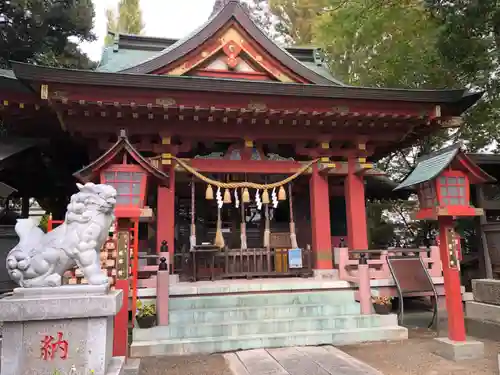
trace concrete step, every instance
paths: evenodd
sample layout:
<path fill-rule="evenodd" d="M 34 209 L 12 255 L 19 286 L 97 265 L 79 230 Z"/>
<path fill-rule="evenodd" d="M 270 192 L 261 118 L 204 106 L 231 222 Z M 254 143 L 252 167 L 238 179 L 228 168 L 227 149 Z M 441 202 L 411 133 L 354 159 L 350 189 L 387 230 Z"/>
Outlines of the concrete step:
<path fill-rule="evenodd" d="M 196 324 L 220 322 L 226 322 L 291 318 L 348 315 L 354 315 L 359 314 L 360 308 L 358 303 L 354 302 L 335 305 L 306 304 L 300 305 L 268 305 L 260 304 L 252 307 L 218 308 L 207 309 L 175 310 L 169 312 L 169 323 L 177 325 L 180 324 Z"/>
<path fill-rule="evenodd" d="M 211 337 L 221 337 L 225 336 L 230 337 L 264 334 L 274 334 L 286 332 L 295 332 L 331 330 L 348 330 L 360 328 L 371 328 L 393 326 L 397 326 L 397 315 L 392 314 L 390 315 L 354 315 L 289 318 L 252 321 L 247 320 L 243 321 L 218 322 L 203 324 L 198 322 L 193 324 L 172 324 L 168 326 L 159 326 L 148 329 L 134 329 L 133 334 L 133 341 L 139 341 L 163 340 L 184 339 Z"/>
<path fill-rule="evenodd" d="M 395 326 L 390 327 L 364 328 L 345 330 L 330 330 L 291 332 L 268 334 L 221 337 L 211 337 L 194 339 L 170 340 L 133 341 L 130 350 L 131 357 L 167 355 L 179 355 L 197 353 L 212 353 L 261 348 L 270 348 L 296 346 L 327 345 L 344 345 L 370 341 L 399 340 L 408 339 L 408 332 L 406 328 Z"/>
<path fill-rule="evenodd" d="M 223 299 L 219 296 L 174 297 L 169 300 L 169 307 L 170 311 L 181 310 L 200 309 L 221 308 L 250 307 L 254 306 L 279 305 L 301 305 L 320 304 L 341 305 L 347 303 L 352 303 L 354 300 L 354 291 L 348 290 L 342 291 L 329 291 L 307 292 L 281 293 L 245 294 L 225 295 Z"/>

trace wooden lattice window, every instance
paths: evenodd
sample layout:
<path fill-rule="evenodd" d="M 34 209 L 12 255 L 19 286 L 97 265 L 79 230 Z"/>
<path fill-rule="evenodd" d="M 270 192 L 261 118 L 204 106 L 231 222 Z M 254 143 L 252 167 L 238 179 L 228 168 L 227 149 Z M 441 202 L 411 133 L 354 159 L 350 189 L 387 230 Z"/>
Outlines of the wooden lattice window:
<path fill-rule="evenodd" d="M 146 176 L 145 171 L 134 165 L 115 165 L 103 172 L 103 183 L 113 186 L 117 192 L 117 206 L 137 206 L 142 207 L 145 194 Z"/>
<path fill-rule="evenodd" d="M 460 172 L 448 172 L 444 175 L 440 176 L 438 180 L 438 184 L 440 203 L 443 206 L 467 206 L 469 203 L 469 195 L 468 182 L 466 177 Z"/>

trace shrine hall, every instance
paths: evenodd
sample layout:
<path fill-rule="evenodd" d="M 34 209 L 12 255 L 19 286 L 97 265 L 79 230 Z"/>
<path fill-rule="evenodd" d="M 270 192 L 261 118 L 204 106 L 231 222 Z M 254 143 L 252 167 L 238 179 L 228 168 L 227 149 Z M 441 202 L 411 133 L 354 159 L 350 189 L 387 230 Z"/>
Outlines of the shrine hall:
<path fill-rule="evenodd" d="M 12 70 L 0 73 L 0 114 L 4 122 L 14 124 L 8 136 L 40 140 L 41 164 L 48 158 L 59 167 L 44 171 L 46 185 L 58 192 L 58 197 L 43 196 L 29 182 L 31 176 L 2 174 L 2 181 L 47 205 L 52 204 L 50 228 L 64 218 L 65 203 L 78 181 L 112 184 L 118 191 L 115 232 L 130 230 L 130 275 L 134 301 L 141 296 L 140 288 L 154 288 L 158 256 L 166 256 L 170 272 L 180 278 L 180 284 L 202 280 L 317 277 L 339 268 L 339 250 L 362 251 L 370 249 L 366 211 L 367 198 L 408 197 L 410 190 L 392 191 L 397 185 L 375 166 L 377 161 L 440 130 L 461 126 L 461 115 L 478 101 L 482 95 L 463 89 L 425 90 L 355 87 L 343 83 L 331 74 L 322 50 L 311 47 L 281 47 L 269 38 L 251 19 L 237 0 L 225 1 L 202 26 L 181 40 L 113 33 L 113 43 L 105 48 L 96 70 L 74 70 L 12 62 Z M 113 284 L 120 276 L 114 267 L 118 255 L 110 250 L 103 258 Z M 119 241 L 111 234 L 109 249 L 115 249 Z M 69 282 L 82 283 L 77 274 Z"/>

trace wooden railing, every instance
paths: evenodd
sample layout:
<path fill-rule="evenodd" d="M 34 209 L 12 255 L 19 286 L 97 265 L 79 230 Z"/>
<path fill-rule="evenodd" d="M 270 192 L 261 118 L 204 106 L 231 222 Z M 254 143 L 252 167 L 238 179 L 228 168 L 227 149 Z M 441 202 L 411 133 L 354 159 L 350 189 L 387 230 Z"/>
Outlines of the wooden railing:
<path fill-rule="evenodd" d="M 420 256 L 428 271 L 431 277 L 440 277 L 442 272 L 439 249 L 436 245 L 428 248 L 409 249 L 405 248 L 396 248 L 384 250 L 363 250 L 362 252 L 368 255 L 367 263 L 369 267 L 369 273 L 370 279 L 390 279 L 391 275 L 389 267 L 387 263 L 387 257 L 390 255 L 412 255 L 416 254 Z M 355 251 L 351 251 L 347 248 L 334 248 L 334 257 L 335 263 L 339 270 L 339 278 L 342 280 L 353 281 L 358 279 L 358 274 L 359 252 Z"/>
<path fill-rule="evenodd" d="M 244 277 L 248 278 L 257 277 L 307 277 L 312 275 L 311 249 L 302 249 L 302 268 L 290 268 L 288 261 L 288 249 L 276 249 L 254 248 L 252 249 L 226 249 L 222 252 L 217 254 L 217 258 L 222 259 L 224 265 L 223 270 L 220 276 L 223 278 L 239 278 Z"/>

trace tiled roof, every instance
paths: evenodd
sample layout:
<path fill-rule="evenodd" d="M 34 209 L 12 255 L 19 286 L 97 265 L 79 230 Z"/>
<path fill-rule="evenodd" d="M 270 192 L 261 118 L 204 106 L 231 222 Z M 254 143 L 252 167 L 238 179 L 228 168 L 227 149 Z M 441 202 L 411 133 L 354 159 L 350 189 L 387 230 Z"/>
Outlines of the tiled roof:
<path fill-rule="evenodd" d="M 394 190 L 397 190 L 410 187 L 433 179 L 439 175 L 453 160 L 460 150 L 460 144 L 456 144 L 438 151 L 421 158 L 412 172 L 407 176 L 405 180 L 398 185 Z"/>

